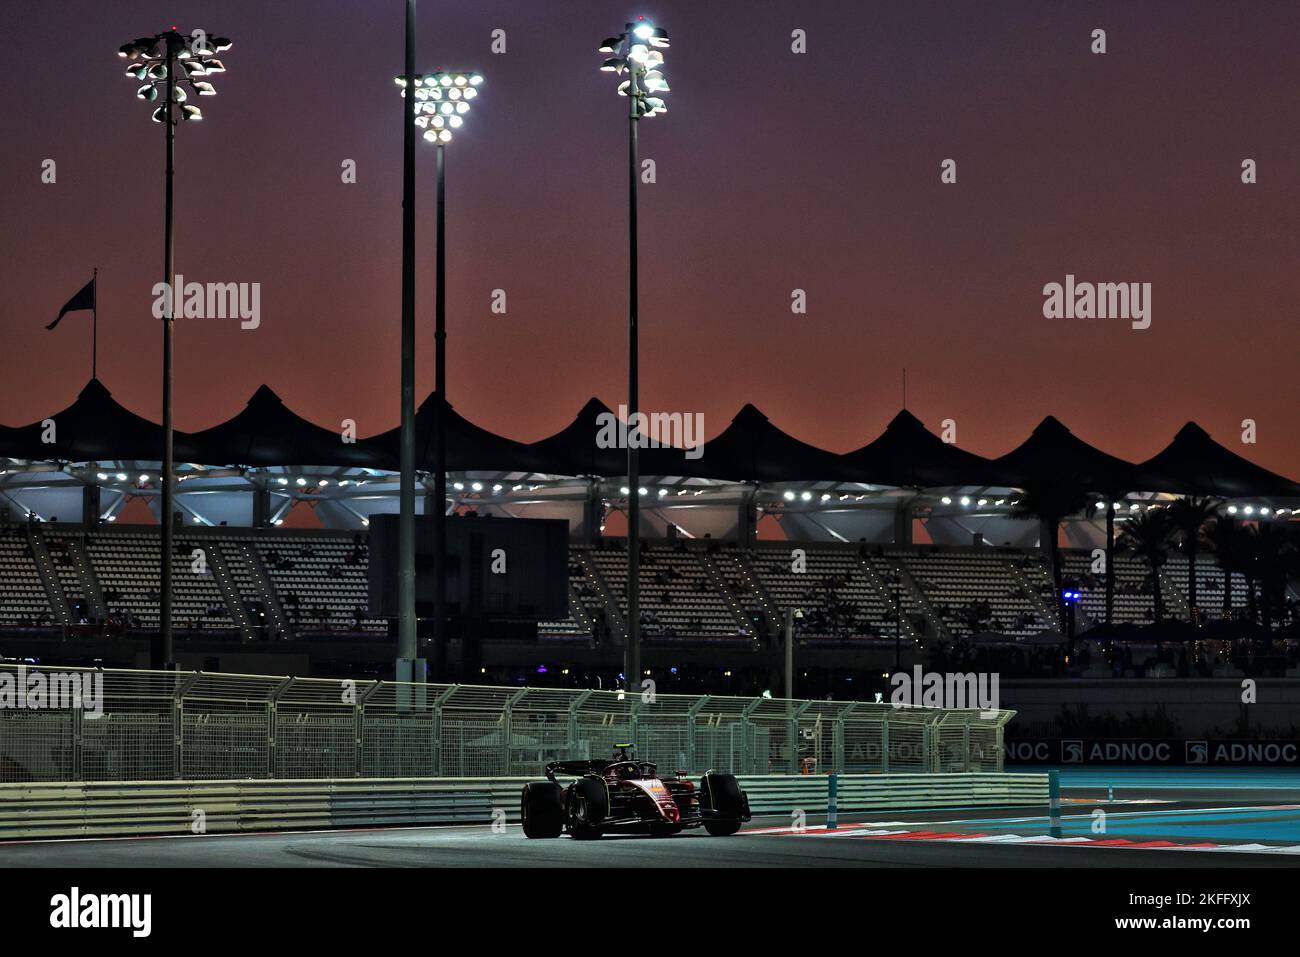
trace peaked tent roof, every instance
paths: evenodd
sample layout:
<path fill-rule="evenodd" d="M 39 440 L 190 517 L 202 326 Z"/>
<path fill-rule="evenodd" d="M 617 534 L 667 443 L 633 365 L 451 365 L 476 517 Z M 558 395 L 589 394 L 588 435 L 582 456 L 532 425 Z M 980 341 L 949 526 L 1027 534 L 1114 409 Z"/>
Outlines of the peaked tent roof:
<path fill-rule="evenodd" d="M 626 470 L 626 450 L 614 447 L 601 449 L 596 442 L 604 416 L 613 416 L 612 411 L 598 399 L 594 397 L 587 401 L 570 424 L 557 433 L 533 443 L 529 447 L 546 465 L 539 471 L 560 475 L 579 475 L 608 476 L 623 474 Z"/>
<path fill-rule="evenodd" d="M 841 457 L 796 439 L 772 424 L 764 414 L 751 404 L 746 404 L 718 436 L 703 442 L 700 458 L 690 458 L 680 449 L 649 449 L 642 452 L 642 472 L 652 475 L 681 475 L 722 480 L 764 482 L 795 481 L 853 481 Z"/>
<path fill-rule="evenodd" d="M 449 402 L 446 407 L 447 450 L 446 463 L 448 471 L 544 472 L 546 463 L 531 446 L 497 435 L 470 422 L 457 413 Z M 417 410 L 415 428 L 417 468 L 428 471 L 435 469 L 435 444 L 434 440 L 435 392 L 426 397 Z M 396 471 L 400 464 L 400 426 L 368 439 L 367 444 L 375 450 L 378 467 Z"/>
<path fill-rule="evenodd" d="M 1067 477 L 1077 480 L 1089 491 L 1120 494 L 1136 489 L 1149 490 L 1150 483 L 1136 466 L 1100 450 L 1078 438 L 1054 416 L 1047 416 L 1033 431 L 1028 439 L 1012 451 L 994 460 L 994 464 L 1004 468 L 1016 476 L 1019 484 L 1050 483 Z"/>
<path fill-rule="evenodd" d="M 1252 463 L 1216 442 L 1204 429 L 1194 422 L 1189 422 L 1182 427 L 1168 446 L 1139 467 L 1161 485 L 1159 490 L 1226 497 L 1261 496 L 1287 498 L 1300 498 L 1300 484 Z"/>
<path fill-rule="evenodd" d="M 72 462 L 107 460 L 160 460 L 163 442 L 161 427 L 130 411 L 118 403 L 99 379 L 92 378 L 69 407 L 46 418 L 54 422 L 54 443 L 43 442 L 42 437 L 47 431 L 41 420 L 29 425 L 0 431 L 0 455 L 29 460 L 60 460 Z M 178 432 L 175 437 L 180 440 L 183 434 Z"/>
<path fill-rule="evenodd" d="M 992 461 L 948 443 L 929 431 L 918 418 L 907 410 L 902 410 L 890 421 L 883 434 L 867 445 L 842 457 L 859 475 L 858 481 L 889 486 L 920 488 L 960 486 L 1008 486 L 1014 484 L 1015 476 Z"/>
<path fill-rule="evenodd" d="M 177 442 L 177 459 L 211 465 L 380 467 L 380 456 L 367 442 L 343 443 L 341 434 L 315 425 L 287 408 L 277 394 L 266 385 L 261 385 L 242 410 L 231 419 L 205 430 L 192 434 Z"/>

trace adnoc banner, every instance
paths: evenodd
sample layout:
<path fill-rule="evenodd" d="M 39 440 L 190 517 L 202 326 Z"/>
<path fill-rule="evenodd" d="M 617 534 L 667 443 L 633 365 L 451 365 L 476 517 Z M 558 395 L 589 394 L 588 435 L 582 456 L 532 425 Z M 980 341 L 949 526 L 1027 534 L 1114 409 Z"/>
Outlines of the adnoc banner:
<path fill-rule="evenodd" d="M 1246 767 L 1251 766 L 1300 767 L 1300 742 L 1290 739 L 1252 740 L 1170 739 L 1018 738 L 1004 742 L 1006 764 L 1038 764 L 1060 766 L 1081 765 L 1182 766 Z"/>

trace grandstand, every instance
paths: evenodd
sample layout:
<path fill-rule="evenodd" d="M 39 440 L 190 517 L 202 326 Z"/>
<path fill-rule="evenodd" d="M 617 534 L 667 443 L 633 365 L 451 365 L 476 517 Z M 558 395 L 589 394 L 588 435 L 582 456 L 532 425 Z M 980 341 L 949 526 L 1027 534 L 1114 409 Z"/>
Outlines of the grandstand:
<path fill-rule="evenodd" d="M 756 543 L 751 547 L 705 541 L 644 541 L 641 592 L 645 640 L 652 642 L 752 642 L 774 638 L 787 610 L 801 610 L 795 631 L 803 641 L 893 639 L 897 628 L 907 641 L 998 634 L 1013 640 L 1059 629 L 1052 606 L 1050 573 L 1039 550 L 964 546 L 895 548 L 831 543 Z M 367 533 L 318 530 L 187 529 L 178 539 L 173 562 L 177 631 L 271 639 L 383 636 L 388 624 L 367 614 Z M 0 629 L 46 629 L 104 620 L 126 633 L 149 634 L 158 628 L 158 531 L 148 526 L 103 527 L 94 530 L 39 524 L 6 526 L 0 537 Z M 626 546 L 623 538 L 570 546 L 569 617 L 539 624 L 539 637 L 551 641 L 619 642 L 626 630 Z M 1153 620 L 1152 575 L 1140 559 L 1118 556 L 1115 622 L 1143 624 Z M 1062 554 L 1065 576 L 1080 584 L 1083 629 L 1105 618 L 1104 583 L 1088 572 L 1091 554 L 1069 549 Z M 1216 614 L 1222 599 L 1222 573 L 1209 557 L 1198 560 L 1201 608 Z M 1165 567 L 1166 608 L 1186 602 L 1186 565 L 1175 558 Z M 1243 610 L 1247 603 L 1245 580 L 1235 574 L 1233 608 Z"/>

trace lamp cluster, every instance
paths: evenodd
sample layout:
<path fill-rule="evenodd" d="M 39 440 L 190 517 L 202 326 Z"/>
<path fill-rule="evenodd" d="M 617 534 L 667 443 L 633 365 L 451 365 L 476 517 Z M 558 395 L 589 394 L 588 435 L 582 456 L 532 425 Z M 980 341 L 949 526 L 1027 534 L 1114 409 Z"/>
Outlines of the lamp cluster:
<path fill-rule="evenodd" d="M 431 143 L 444 144 L 452 141 L 452 131 L 461 127 L 470 109 L 470 103 L 478 94 L 478 87 L 483 81 L 483 77 L 477 73 L 439 71 L 434 73 L 414 76 L 414 95 L 416 102 L 415 125 L 424 130 L 424 138 Z M 405 76 L 394 78 L 404 98 L 407 93 Z"/>
<path fill-rule="evenodd" d="M 626 24 L 625 31 L 617 37 L 607 38 L 599 47 L 599 52 L 610 55 L 602 62 L 601 70 L 627 76 L 618 86 L 619 95 L 632 97 L 636 100 L 635 114 L 638 118 L 652 116 L 668 111 L 662 95 L 671 91 L 663 73 L 664 59 L 663 50 L 669 47 L 668 32 L 642 17 L 635 22 Z"/>
<path fill-rule="evenodd" d="M 224 64 L 215 55 L 229 49 L 233 43 L 225 37 L 208 38 L 201 30 L 187 38 L 174 29 L 166 33 L 138 38 L 119 48 L 119 56 L 131 61 L 125 75 L 142 83 L 137 92 L 138 98 L 153 103 L 166 96 L 170 62 L 178 74 L 172 79 L 172 99 L 181 109 L 182 118 L 188 120 L 202 120 L 202 112 L 198 106 L 188 103 L 189 94 L 181 82 L 186 83 L 196 96 L 216 96 L 216 89 L 207 77 L 225 72 Z M 169 105 L 165 104 L 155 109 L 152 117 L 155 122 L 165 122 L 170 116 Z"/>

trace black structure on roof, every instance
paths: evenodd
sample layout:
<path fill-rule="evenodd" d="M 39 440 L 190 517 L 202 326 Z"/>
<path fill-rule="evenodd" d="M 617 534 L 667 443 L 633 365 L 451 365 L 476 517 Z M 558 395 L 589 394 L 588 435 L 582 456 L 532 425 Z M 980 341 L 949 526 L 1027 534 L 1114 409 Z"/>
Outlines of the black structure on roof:
<path fill-rule="evenodd" d="M 855 475 L 855 480 L 879 485 L 917 488 L 960 486 L 1014 486 L 1015 473 L 987 459 L 959 448 L 927 430 L 921 421 L 907 410 L 901 410 L 890 422 L 883 434 L 867 445 L 842 457 Z"/>
<path fill-rule="evenodd" d="M 571 423 L 559 432 L 533 443 L 529 447 L 547 467 L 538 470 L 559 475 L 611 476 L 626 473 L 627 451 L 618 447 L 602 448 L 596 442 L 602 426 L 613 413 L 604 403 L 594 397 L 587 401 Z"/>
<path fill-rule="evenodd" d="M 1074 481 L 1089 491 L 1120 494 L 1133 490 L 1147 490 L 1150 483 L 1136 466 L 1100 450 L 1078 438 L 1054 416 L 1047 416 L 1033 431 L 1028 439 L 1012 451 L 994 460 L 994 464 L 1016 476 L 1018 487 L 1050 484 L 1062 480 Z"/>
<path fill-rule="evenodd" d="M 163 440 L 160 426 L 130 411 L 118 403 L 99 379 L 92 378 L 69 407 L 32 424 L 0 431 L 0 456 L 36 461 L 51 460 L 78 462 L 101 460 L 160 460 L 162 452 Z M 53 442 L 42 441 L 48 430 L 44 423 L 46 419 L 53 421 Z M 183 434 L 175 433 L 178 444 Z"/>
<path fill-rule="evenodd" d="M 1226 497 L 1262 496 L 1285 498 L 1300 498 L 1300 485 L 1250 462 L 1216 442 L 1204 429 L 1194 422 L 1189 422 L 1182 427 L 1168 446 L 1154 457 L 1141 464 L 1140 468 L 1148 477 L 1153 490 Z"/>
<path fill-rule="evenodd" d="M 257 389 L 244 408 L 232 418 L 214 427 L 176 439 L 176 458 L 181 461 L 212 465 L 381 467 L 378 453 L 366 442 L 343 443 L 342 432 L 321 428 L 288 409 L 278 395 L 265 384 Z"/>
<path fill-rule="evenodd" d="M 772 424 L 762 412 L 751 404 L 746 404 L 720 434 L 704 442 L 701 455 L 693 460 L 677 449 L 651 449 L 642 451 L 642 471 L 649 475 L 679 475 L 720 480 L 758 482 L 807 481 L 854 481 L 853 477 L 842 457 L 798 440 Z"/>
<path fill-rule="evenodd" d="M 446 466 L 449 471 L 524 472 L 544 472 L 546 463 L 531 446 L 495 434 L 472 423 L 457 413 L 449 402 L 446 406 L 446 425 L 447 443 Z M 431 393 L 417 409 L 415 425 L 416 447 L 416 468 L 431 472 L 435 467 L 436 446 L 434 441 L 435 393 Z M 368 439 L 368 443 L 376 452 L 380 468 L 396 471 L 400 464 L 400 426 Z"/>

